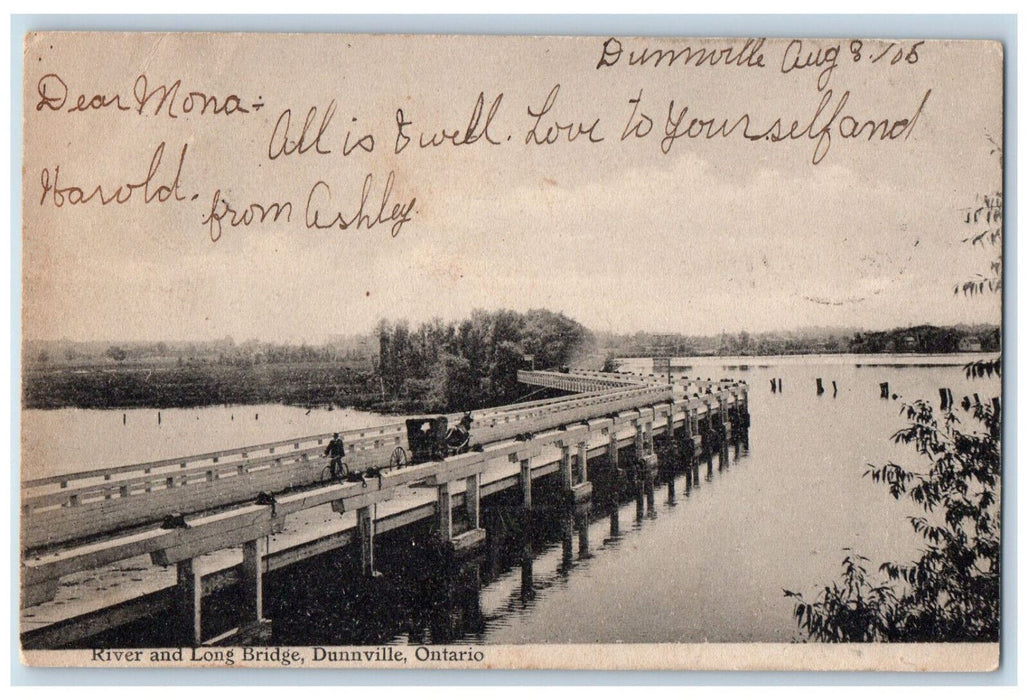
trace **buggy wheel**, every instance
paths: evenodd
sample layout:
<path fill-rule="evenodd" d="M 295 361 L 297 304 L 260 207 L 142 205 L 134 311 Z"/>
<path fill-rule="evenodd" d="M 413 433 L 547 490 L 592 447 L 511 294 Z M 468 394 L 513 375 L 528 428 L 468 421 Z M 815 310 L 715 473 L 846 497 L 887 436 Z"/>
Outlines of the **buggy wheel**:
<path fill-rule="evenodd" d="M 392 452 L 390 460 L 390 467 L 395 468 L 405 467 L 408 463 L 407 453 L 402 446 L 397 446 Z"/>
<path fill-rule="evenodd" d="M 327 483 L 331 482 L 335 480 L 335 476 L 331 466 L 326 466 L 322 471 L 320 476 L 319 483 Z"/>

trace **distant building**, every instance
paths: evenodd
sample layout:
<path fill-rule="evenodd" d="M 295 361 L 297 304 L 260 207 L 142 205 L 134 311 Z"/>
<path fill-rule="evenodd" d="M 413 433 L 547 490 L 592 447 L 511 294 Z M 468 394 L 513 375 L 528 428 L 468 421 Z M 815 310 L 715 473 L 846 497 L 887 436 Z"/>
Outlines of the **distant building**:
<path fill-rule="evenodd" d="M 958 349 L 962 352 L 980 352 L 982 349 L 982 344 L 980 339 L 976 337 L 962 337 L 958 343 Z"/>

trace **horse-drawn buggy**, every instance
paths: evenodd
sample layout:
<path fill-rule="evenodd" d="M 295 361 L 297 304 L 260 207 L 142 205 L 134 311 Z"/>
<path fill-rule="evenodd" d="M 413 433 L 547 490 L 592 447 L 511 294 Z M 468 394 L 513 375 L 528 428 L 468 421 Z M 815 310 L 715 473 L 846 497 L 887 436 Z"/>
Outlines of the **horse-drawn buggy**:
<path fill-rule="evenodd" d="M 406 423 L 409 452 L 402 446 L 395 447 L 391 454 L 388 468 L 397 468 L 429 461 L 437 461 L 456 454 L 461 454 L 470 450 L 470 429 L 472 418 L 470 413 L 466 413 L 456 425 L 450 426 L 447 416 L 442 416 L 408 419 Z M 380 477 L 382 472 L 381 467 L 370 467 L 362 471 L 351 471 L 343 460 L 341 451 L 321 473 L 321 482 L 336 481 L 360 481 L 366 486 L 368 476 Z M 330 449 L 326 449 L 326 456 L 330 454 Z M 334 440 L 338 441 L 338 433 Z"/>
<path fill-rule="evenodd" d="M 470 429 L 472 422 L 471 413 L 466 413 L 456 425 L 451 426 L 446 416 L 415 418 L 406 420 L 409 453 L 402 447 L 397 447 L 393 452 L 389 466 L 396 467 L 443 459 L 449 456 L 470 451 Z"/>

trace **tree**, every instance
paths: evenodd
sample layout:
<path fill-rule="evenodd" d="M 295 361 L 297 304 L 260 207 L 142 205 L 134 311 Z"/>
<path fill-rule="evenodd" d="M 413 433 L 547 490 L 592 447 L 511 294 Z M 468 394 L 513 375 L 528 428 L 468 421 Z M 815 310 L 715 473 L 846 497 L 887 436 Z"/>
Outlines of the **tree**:
<path fill-rule="evenodd" d="M 584 326 L 561 314 L 542 310 L 533 310 L 523 314 L 507 310 L 491 312 L 476 309 L 469 317 L 453 324 L 445 324 L 437 319 L 411 330 L 404 320 L 393 325 L 381 320 L 377 328 L 380 352 L 379 370 L 391 407 L 412 410 L 464 410 L 516 401 L 524 391 L 517 381 L 517 373 L 524 353 L 535 354 L 538 367 L 555 367 L 567 364 L 592 340 Z"/>
<path fill-rule="evenodd" d="M 118 346 L 110 346 L 105 353 L 106 356 L 116 361 L 120 362 L 126 359 L 127 353 L 124 349 Z"/>

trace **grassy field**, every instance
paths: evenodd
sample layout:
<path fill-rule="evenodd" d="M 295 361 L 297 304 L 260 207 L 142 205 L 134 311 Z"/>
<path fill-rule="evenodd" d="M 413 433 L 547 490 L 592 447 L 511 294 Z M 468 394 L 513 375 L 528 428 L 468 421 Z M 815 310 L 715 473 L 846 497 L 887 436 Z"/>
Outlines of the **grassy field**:
<path fill-rule="evenodd" d="M 173 366 L 163 363 L 116 366 L 36 367 L 26 370 L 23 376 L 23 407 L 27 409 L 75 407 L 79 408 L 190 407 L 226 404 L 280 403 L 305 406 L 334 405 L 368 406 L 382 402 L 377 376 L 372 373 L 344 367 L 332 362 L 304 362 L 263 364 L 247 367 L 216 363 Z"/>

